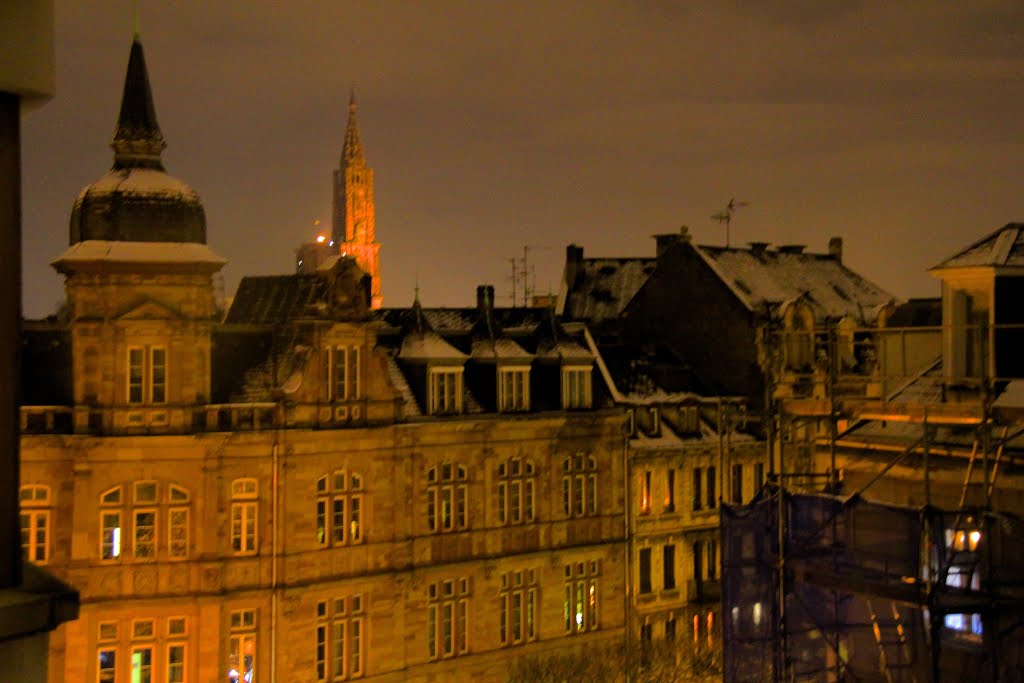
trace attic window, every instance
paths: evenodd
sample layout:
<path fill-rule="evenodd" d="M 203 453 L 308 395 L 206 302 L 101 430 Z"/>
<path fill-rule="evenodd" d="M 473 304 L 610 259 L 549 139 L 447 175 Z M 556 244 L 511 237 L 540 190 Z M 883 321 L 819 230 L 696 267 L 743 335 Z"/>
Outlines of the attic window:
<path fill-rule="evenodd" d="M 832 287 L 836 294 L 842 299 L 846 301 L 851 301 L 850 296 L 842 289 L 837 285 L 833 283 Z"/>
<path fill-rule="evenodd" d="M 739 279 L 735 279 L 735 283 L 738 288 L 746 294 L 748 295 L 752 294 L 752 291 L 746 283 Z"/>

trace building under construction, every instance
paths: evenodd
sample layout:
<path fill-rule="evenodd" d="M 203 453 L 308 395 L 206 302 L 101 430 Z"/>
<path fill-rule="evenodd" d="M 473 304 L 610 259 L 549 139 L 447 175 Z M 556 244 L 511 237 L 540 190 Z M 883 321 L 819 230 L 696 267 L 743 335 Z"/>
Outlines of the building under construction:
<path fill-rule="evenodd" d="M 767 389 L 772 425 L 769 482 L 752 504 L 722 508 L 724 681 L 870 681 L 930 683 L 945 681 L 1024 681 L 1024 378 L 1022 286 L 1024 282 L 1024 226 L 1010 223 L 931 270 L 943 283 L 942 300 L 918 300 L 881 312 L 876 326 L 861 329 L 837 320 L 826 326 L 800 325 L 801 315 L 787 316 L 785 324 L 765 329 L 765 362 L 778 382 Z"/>

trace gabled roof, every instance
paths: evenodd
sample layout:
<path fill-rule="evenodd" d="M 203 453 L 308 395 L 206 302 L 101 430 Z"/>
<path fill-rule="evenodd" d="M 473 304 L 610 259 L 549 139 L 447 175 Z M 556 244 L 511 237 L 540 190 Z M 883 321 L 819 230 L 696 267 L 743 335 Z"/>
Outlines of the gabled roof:
<path fill-rule="evenodd" d="M 817 318 L 850 316 L 859 321 L 866 322 L 873 320 L 879 308 L 895 299 L 892 295 L 843 265 L 839 260 L 828 255 L 765 249 L 751 249 L 701 246 L 696 250 L 720 278 L 749 310 L 759 310 L 767 306 L 770 311 L 777 311 L 786 303 L 802 296 L 811 304 Z"/>
<path fill-rule="evenodd" d="M 580 261 L 575 282 L 570 284 L 563 315 L 567 319 L 597 322 L 616 319 L 654 271 L 657 263 L 655 258 L 588 258 Z"/>
<path fill-rule="evenodd" d="M 937 270 L 948 268 L 996 266 L 1024 266 L 1024 223 L 1009 223 L 930 269 Z"/>

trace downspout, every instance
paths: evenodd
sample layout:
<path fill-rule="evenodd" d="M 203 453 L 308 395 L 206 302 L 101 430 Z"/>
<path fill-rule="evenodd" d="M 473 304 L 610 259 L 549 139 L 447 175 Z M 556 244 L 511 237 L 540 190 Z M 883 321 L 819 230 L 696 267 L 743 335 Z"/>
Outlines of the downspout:
<path fill-rule="evenodd" d="M 625 638 L 625 644 L 628 652 L 632 642 L 633 611 L 631 607 L 632 596 L 631 585 L 634 536 L 631 532 L 631 488 L 632 474 L 630 470 L 629 451 L 629 436 L 623 428 L 623 452 L 624 482 L 624 528 L 626 536 L 626 550 L 624 580 L 625 620 L 626 631 Z"/>
<path fill-rule="evenodd" d="M 270 679 L 271 683 L 276 682 L 277 626 L 278 592 L 278 565 L 279 561 L 278 522 L 279 493 L 280 441 L 285 409 L 283 399 L 279 399 L 275 417 L 274 442 L 272 448 L 272 545 L 271 609 L 271 662 Z"/>

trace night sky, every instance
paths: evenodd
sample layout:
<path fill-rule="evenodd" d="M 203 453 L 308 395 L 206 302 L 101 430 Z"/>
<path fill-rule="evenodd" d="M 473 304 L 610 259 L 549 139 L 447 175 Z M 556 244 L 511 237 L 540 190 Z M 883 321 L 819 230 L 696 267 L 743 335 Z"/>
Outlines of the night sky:
<path fill-rule="evenodd" d="M 558 290 L 566 243 L 581 243 L 589 256 L 654 255 L 653 235 L 688 225 L 700 244 L 723 244 L 724 228 L 709 219 L 733 197 L 751 202 L 732 221 L 732 242 L 802 243 L 822 253 L 833 234 L 845 238 L 844 262 L 901 298 L 939 294 L 926 269 L 1005 223 L 1024 219 L 1021 165 L 1024 154 L 1024 6 L 1019 2 L 783 2 L 415 1 L 163 2 L 141 0 L 141 31 L 159 123 L 167 141 L 165 168 L 197 189 L 206 207 L 209 244 L 230 262 L 223 272 L 229 297 L 243 275 L 292 272 L 294 247 L 314 237 L 313 220 L 330 221 L 332 170 L 338 166 L 351 87 L 356 89 L 363 146 L 376 175 L 377 237 L 380 243 L 385 306 L 408 306 L 418 277 L 423 305 L 473 305 L 476 284 L 492 283 L 507 304 L 509 259 L 531 244 L 538 291 Z M 23 120 L 25 314 L 33 318 L 51 313 L 62 296 L 61 281 L 48 264 L 67 248 L 69 212 L 80 189 L 106 173 L 132 32 L 130 1 L 58 1 L 56 9 L 57 97 Z"/>

